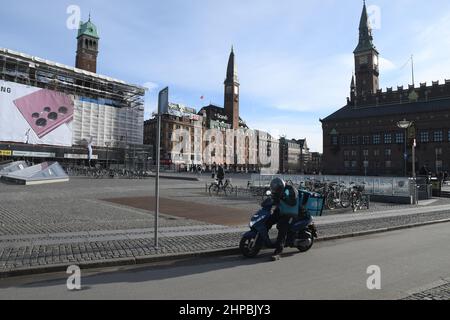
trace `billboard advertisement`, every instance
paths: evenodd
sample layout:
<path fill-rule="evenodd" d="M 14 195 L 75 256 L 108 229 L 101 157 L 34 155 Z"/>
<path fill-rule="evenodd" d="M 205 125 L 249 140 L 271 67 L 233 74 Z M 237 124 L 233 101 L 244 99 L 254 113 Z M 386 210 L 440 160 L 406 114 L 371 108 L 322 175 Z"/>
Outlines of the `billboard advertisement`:
<path fill-rule="evenodd" d="M 0 80 L 0 141 L 61 146 L 72 146 L 72 123 L 74 115 L 74 97 L 63 93 L 15 83 Z"/>
<path fill-rule="evenodd" d="M 179 117 L 185 117 L 190 119 L 191 120 L 200 121 L 201 117 L 197 115 L 195 109 L 186 107 L 180 104 L 174 104 L 170 103 L 167 112 L 166 111 L 167 114 Z"/>

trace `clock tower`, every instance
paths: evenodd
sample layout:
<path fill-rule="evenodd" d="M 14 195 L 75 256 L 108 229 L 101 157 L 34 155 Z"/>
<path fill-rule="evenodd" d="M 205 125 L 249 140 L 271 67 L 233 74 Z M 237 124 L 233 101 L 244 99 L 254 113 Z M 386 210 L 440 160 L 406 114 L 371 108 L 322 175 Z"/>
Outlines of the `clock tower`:
<path fill-rule="evenodd" d="M 373 39 L 372 32 L 368 18 L 366 4 L 364 3 L 359 29 L 359 42 L 357 47 L 354 52 L 355 60 L 356 86 L 356 94 L 357 98 L 369 94 L 374 94 L 379 88 L 379 53 L 373 43 Z"/>
<path fill-rule="evenodd" d="M 225 113 L 228 117 L 228 121 L 232 126 L 233 129 L 239 129 L 239 122 L 240 118 L 239 113 L 239 92 L 240 86 L 237 71 L 237 67 L 235 61 L 235 57 L 233 48 L 232 48 L 228 63 L 227 74 L 226 79 L 224 83 L 225 89 L 225 100 L 224 105 Z"/>
<path fill-rule="evenodd" d="M 98 35 L 97 28 L 91 21 L 90 17 L 87 23 L 80 22 L 80 26 L 78 31 L 77 42 L 76 68 L 82 69 L 90 72 L 97 73 L 98 44 L 100 39 Z"/>

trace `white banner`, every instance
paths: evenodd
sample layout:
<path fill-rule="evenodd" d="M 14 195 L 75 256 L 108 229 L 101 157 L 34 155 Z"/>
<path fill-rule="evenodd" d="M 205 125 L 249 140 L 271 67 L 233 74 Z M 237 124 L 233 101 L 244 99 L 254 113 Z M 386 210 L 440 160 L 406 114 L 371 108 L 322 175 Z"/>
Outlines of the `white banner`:
<path fill-rule="evenodd" d="M 54 153 L 40 152 L 22 151 L 13 151 L 12 155 L 16 157 L 27 157 L 46 158 L 55 158 L 56 154 Z"/>
<path fill-rule="evenodd" d="M 86 154 L 66 154 L 65 153 L 64 158 L 69 159 L 77 159 L 81 160 L 88 159 L 88 155 Z M 91 160 L 98 160 L 98 155 L 92 155 Z"/>
<path fill-rule="evenodd" d="M 0 80 L 0 141 L 61 146 L 72 146 L 72 123 L 74 112 L 74 97 L 54 91 L 24 85 Z"/>

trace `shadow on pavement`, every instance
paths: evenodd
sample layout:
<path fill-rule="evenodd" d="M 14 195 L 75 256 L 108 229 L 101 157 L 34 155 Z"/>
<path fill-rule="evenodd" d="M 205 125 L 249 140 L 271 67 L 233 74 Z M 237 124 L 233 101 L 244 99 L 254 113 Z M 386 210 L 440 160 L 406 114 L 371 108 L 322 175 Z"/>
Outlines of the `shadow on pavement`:
<path fill-rule="evenodd" d="M 82 286 L 82 291 L 87 291 L 95 285 L 117 283 L 137 283 L 151 281 L 163 280 L 200 274 L 218 270 L 234 268 L 244 266 L 250 266 L 265 263 L 274 263 L 270 260 L 272 253 L 271 249 L 263 252 L 256 258 L 252 259 L 248 259 L 241 256 L 225 256 L 202 258 L 193 258 L 181 260 L 156 263 L 151 265 L 120 267 L 115 268 L 108 271 L 82 270 L 82 276 L 81 280 Z M 54 286 L 65 285 L 69 275 L 60 273 L 51 275 L 40 275 L 41 280 L 33 280 L 23 281 L 19 284 L 9 286 L 9 287 L 36 288 Z M 288 257 L 294 255 L 294 253 L 286 252 L 282 257 Z M 83 272 L 88 274 L 83 277 Z"/>

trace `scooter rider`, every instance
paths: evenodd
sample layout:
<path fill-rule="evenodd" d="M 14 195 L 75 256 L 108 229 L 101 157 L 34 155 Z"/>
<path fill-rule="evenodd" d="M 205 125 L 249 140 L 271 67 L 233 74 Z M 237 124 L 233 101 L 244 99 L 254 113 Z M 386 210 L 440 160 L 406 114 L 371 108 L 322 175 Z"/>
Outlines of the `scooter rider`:
<path fill-rule="evenodd" d="M 284 180 L 280 178 L 276 178 L 272 180 L 270 186 L 273 202 L 276 207 L 272 215 L 268 221 L 268 230 L 274 226 L 272 225 L 278 224 L 278 228 L 279 232 L 275 246 L 275 251 L 272 260 L 279 260 L 284 248 L 291 219 L 293 214 L 298 214 L 299 202 L 299 195 L 297 190 L 291 186 L 287 186 Z"/>

